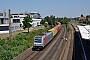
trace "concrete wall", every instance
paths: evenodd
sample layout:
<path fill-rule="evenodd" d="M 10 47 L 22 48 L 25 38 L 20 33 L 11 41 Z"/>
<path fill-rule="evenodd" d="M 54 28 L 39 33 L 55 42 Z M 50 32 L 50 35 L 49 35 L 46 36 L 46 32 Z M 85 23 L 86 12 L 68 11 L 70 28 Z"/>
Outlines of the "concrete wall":
<path fill-rule="evenodd" d="M 20 23 L 12 23 L 12 32 L 16 31 L 20 29 Z"/>
<path fill-rule="evenodd" d="M 11 29 L 12 27 L 12 32 L 14 32 L 20 29 L 20 23 L 11 23 L 12 25 Z M 0 31 L 5 31 L 9 30 L 9 24 L 4 24 L 0 25 Z"/>
<path fill-rule="evenodd" d="M 9 30 L 5 31 L 0 31 L 0 34 L 7 33 L 9 33 Z"/>

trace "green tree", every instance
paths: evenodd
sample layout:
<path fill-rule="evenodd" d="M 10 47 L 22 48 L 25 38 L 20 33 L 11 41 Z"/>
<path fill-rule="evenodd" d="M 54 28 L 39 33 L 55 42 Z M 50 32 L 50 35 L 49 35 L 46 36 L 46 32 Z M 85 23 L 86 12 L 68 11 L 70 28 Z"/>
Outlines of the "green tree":
<path fill-rule="evenodd" d="M 25 28 L 23 29 L 28 28 L 28 34 L 29 32 L 29 28 L 33 25 L 29 24 L 33 21 L 32 20 L 30 17 L 31 16 L 28 16 L 24 17 L 23 21 L 24 19 L 23 24 L 23 28 Z"/>
<path fill-rule="evenodd" d="M 49 16 L 46 16 L 44 19 L 47 21 L 51 20 L 50 19 Z"/>
<path fill-rule="evenodd" d="M 44 18 L 45 22 L 48 22 L 48 25 L 51 25 L 51 21 L 49 16 L 47 16 Z"/>
<path fill-rule="evenodd" d="M 43 25 L 45 22 L 43 18 L 40 23 L 41 24 Z"/>
<path fill-rule="evenodd" d="M 53 26 L 54 25 L 55 27 L 55 16 L 51 15 L 50 15 L 51 26 Z"/>
<path fill-rule="evenodd" d="M 86 19 L 87 21 L 89 17 L 89 16 L 87 14 Z"/>
<path fill-rule="evenodd" d="M 50 24 L 51 26 L 51 21 L 49 16 L 46 16 L 46 17 L 42 19 L 40 23 L 45 26 L 45 22 L 47 22 L 49 26 Z"/>
<path fill-rule="evenodd" d="M 46 22 L 45 21 L 44 26 L 47 27 L 48 23 Z"/>
<path fill-rule="evenodd" d="M 68 24 L 68 21 L 69 23 L 71 19 L 66 17 L 63 18 L 62 16 L 62 18 L 56 17 L 56 19 L 54 15 L 49 15 L 51 16 L 47 16 L 44 18 L 43 19 L 41 22 L 41 25 L 42 23 L 45 27 L 46 26 L 45 22 L 47 22 L 49 26 L 53 27 L 54 26 L 56 25 L 56 22 L 60 22 L 62 24 Z"/>

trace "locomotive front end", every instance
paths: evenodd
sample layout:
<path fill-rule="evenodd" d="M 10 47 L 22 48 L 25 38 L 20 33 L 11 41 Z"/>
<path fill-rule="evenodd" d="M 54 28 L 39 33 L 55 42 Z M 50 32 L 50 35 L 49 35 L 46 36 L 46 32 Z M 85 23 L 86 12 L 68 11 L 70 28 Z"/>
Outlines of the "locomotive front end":
<path fill-rule="evenodd" d="M 34 39 L 34 45 L 32 49 L 32 50 L 36 50 L 39 49 L 37 50 L 43 49 L 42 37 L 43 36 L 35 36 Z"/>

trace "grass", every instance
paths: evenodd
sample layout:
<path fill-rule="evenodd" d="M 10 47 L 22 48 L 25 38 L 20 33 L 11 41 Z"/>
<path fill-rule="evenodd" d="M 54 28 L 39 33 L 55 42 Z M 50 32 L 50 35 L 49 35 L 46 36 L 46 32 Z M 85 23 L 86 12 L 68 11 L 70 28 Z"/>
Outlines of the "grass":
<path fill-rule="evenodd" d="M 8 37 L 9 37 L 9 33 L 4 33 L 6 34 L 0 34 L 0 38 L 5 39 Z M 22 32 L 24 30 L 19 30 L 15 32 L 12 32 L 12 37 L 14 37 L 18 34 Z"/>
<path fill-rule="evenodd" d="M 65 27 L 66 27 L 66 24 L 61 24 Z"/>

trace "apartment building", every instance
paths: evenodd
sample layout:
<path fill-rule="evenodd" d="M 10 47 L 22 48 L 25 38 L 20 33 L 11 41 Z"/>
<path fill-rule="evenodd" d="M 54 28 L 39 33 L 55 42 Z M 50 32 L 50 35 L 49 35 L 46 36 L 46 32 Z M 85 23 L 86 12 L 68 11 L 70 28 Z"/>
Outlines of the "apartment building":
<path fill-rule="evenodd" d="M 20 23 L 20 27 L 24 25 L 23 24 L 22 22 L 24 18 L 25 17 L 29 15 L 32 19 L 32 23 L 30 23 L 34 26 L 36 26 L 40 25 L 41 17 L 39 13 L 37 12 L 29 12 L 31 13 L 27 12 L 21 12 L 17 13 L 13 13 L 11 14 L 13 18 L 11 20 L 12 23 Z"/>
<path fill-rule="evenodd" d="M 0 11 L 0 24 L 8 24 L 8 12 L 4 11 Z"/>

